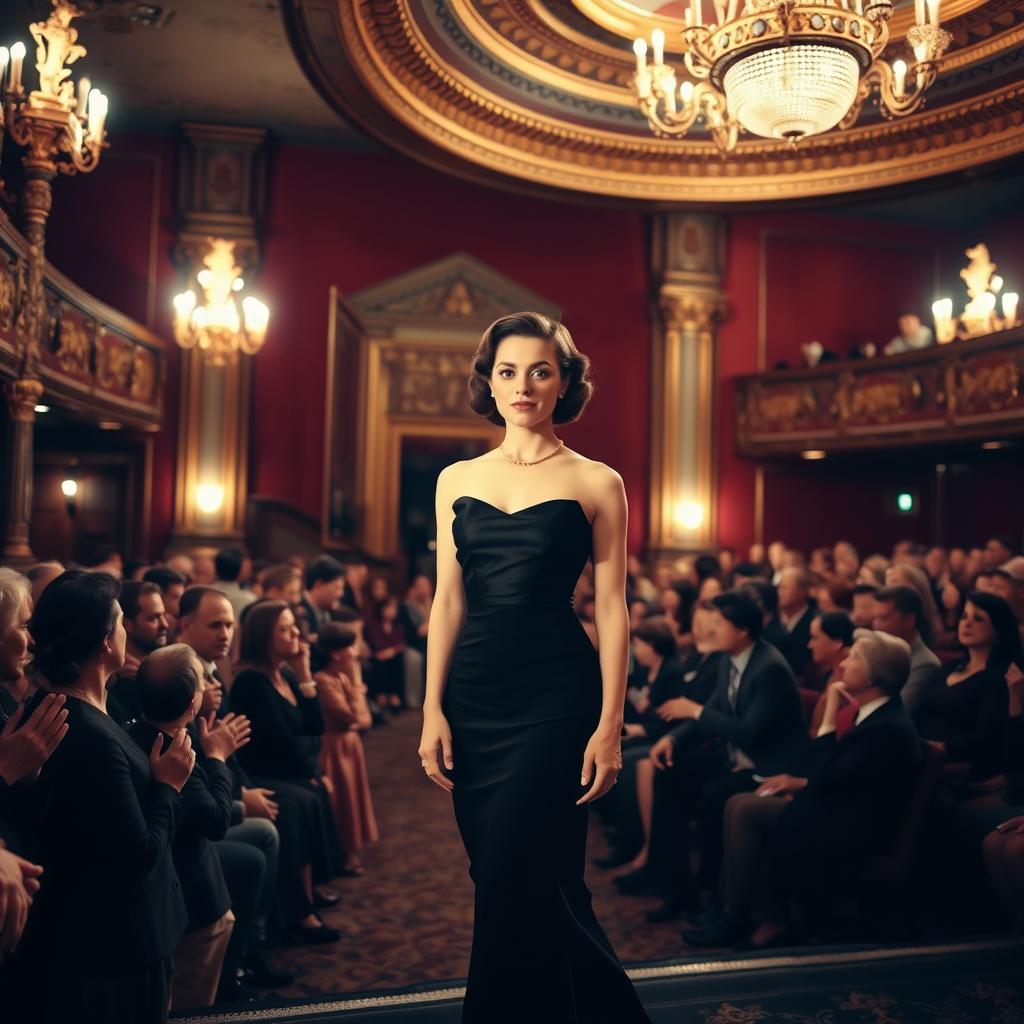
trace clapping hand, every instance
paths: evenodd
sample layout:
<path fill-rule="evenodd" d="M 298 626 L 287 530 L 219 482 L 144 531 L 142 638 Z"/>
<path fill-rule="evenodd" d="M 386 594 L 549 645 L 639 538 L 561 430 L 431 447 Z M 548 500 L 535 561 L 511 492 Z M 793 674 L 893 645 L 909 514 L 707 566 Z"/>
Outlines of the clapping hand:
<path fill-rule="evenodd" d="M 25 723 L 19 728 L 25 713 L 25 705 L 19 705 L 0 731 L 0 778 L 10 785 L 37 772 L 48 759 L 67 733 L 68 727 L 66 723 L 68 713 L 64 706 L 66 699 L 64 694 L 49 693 L 45 696 Z"/>
<path fill-rule="evenodd" d="M 242 747 L 248 743 L 251 737 L 251 726 L 247 716 L 230 713 L 219 721 L 211 711 L 208 716 L 198 718 L 198 727 L 200 744 L 207 758 L 225 761 Z"/>
<path fill-rule="evenodd" d="M 154 780 L 169 785 L 180 793 L 191 774 L 195 761 L 195 753 L 192 747 L 191 740 L 185 729 L 180 729 L 174 734 L 166 751 L 161 753 L 165 734 L 159 733 L 155 739 L 150 755 L 151 772 Z"/>
<path fill-rule="evenodd" d="M 32 898 L 39 889 L 39 877 L 44 869 L 0 847 L 0 955 L 13 951 L 23 932 Z"/>

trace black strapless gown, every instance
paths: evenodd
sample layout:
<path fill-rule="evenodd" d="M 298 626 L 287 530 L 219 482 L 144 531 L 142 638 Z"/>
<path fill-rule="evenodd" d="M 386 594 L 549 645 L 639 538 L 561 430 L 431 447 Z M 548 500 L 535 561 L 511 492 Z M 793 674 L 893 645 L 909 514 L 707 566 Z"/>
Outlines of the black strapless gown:
<path fill-rule="evenodd" d="M 580 783 L 584 750 L 601 716 L 601 673 L 597 654 L 572 609 L 573 590 L 592 549 L 592 532 L 581 505 L 573 499 L 554 499 L 508 514 L 480 499 L 466 496 L 455 499 L 453 533 L 466 592 L 467 616 L 457 640 L 442 702 L 453 736 L 453 806 L 475 885 L 474 936 L 461 1021 L 467 1024 L 651 1024 L 594 913 L 584 875 L 588 806 L 574 804 L 586 790 Z"/>

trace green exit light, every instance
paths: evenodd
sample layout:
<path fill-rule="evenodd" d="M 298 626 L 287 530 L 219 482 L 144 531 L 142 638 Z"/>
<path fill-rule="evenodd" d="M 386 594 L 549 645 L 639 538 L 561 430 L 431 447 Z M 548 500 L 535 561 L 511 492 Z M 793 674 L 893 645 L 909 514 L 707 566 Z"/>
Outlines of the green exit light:
<path fill-rule="evenodd" d="M 904 513 L 908 513 L 912 511 L 914 507 L 914 499 L 912 494 L 908 492 L 900 492 L 896 498 L 896 503 L 900 512 Z"/>

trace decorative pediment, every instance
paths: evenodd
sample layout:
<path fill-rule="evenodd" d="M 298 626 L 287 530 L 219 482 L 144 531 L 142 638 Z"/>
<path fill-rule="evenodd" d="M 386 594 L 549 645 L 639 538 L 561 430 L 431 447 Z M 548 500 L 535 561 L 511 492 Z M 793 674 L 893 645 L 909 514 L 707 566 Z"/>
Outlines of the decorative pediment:
<path fill-rule="evenodd" d="M 401 327 L 434 328 L 478 333 L 499 317 L 515 311 L 532 310 L 557 318 L 561 312 L 554 303 L 510 279 L 468 254 L 457 253 L 359 292 L 349 298 L 349 305 L 372 334 L 390 333 Z"/>

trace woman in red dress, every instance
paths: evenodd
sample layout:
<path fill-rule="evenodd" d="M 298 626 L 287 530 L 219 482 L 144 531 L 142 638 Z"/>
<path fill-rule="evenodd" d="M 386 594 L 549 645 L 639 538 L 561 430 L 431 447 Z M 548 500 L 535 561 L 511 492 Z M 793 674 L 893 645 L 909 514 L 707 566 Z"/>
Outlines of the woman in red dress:
<path fill-rule="evenodd" d="M 346 855 L 345 872 L 360 875 L 363 870 L 358 854 L 363 846 L 378 839 L 378 830 L 372 802 L 362 742 L 360 733 L 373 725 L 356 650 L 357 633 L 346 625 L 332 622 L 321 627 L 317 642 L 328 662 L 316 677 L 326 728 L 320 751 L 322 769 L 332 782 L 331 803 L 338 834 Z"/>

